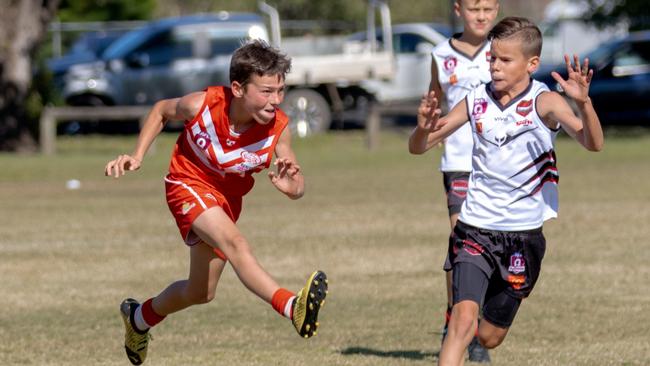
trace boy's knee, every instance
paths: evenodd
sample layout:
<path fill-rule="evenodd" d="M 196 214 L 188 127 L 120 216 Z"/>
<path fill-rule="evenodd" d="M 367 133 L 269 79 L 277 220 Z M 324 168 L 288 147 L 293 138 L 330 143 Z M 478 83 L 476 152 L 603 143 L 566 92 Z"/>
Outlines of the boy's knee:
<path fill-rule="evenodd" d="M 239 234 L 230 238 L 226 241 L 226 245 L 230 247 L 230 250 L 236 253 L 247 252 L 251 251 L 247 241 L 243 235 Z"/>
<path fill-rule="evenodd" d="M 494 334 L 488 335 L 482 335 L 479 333 L 478 339 L 482 346 L 487 349 L 493 349 L 497 347 L 503 342 L 504 338 L 503 336 L 495 335 Z"/>
<path fill-rule="evenodd" d="M 476 328 L 477 320 L 476 313 L 470 309 L 465 309 L 465 307 L 458 307 L 452 315 L 453 321 L 450 321 L 450 327 L 454 328 L 457 333 L 464 335 L 475 332 Z"/>

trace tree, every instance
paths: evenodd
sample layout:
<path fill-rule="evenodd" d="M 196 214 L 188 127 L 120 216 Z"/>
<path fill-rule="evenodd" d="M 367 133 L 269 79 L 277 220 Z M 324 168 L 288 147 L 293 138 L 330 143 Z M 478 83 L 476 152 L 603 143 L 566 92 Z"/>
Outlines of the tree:
<path fill-rule="evenodd" d="M 32 78 L 32 56 L 46 35 L 46 28 L 58 5 L 58 0 L 3 0 L 3 9 L 0 13 L 0 150 L 8 151 L 29 150 L 35 148 L 35 141 L 29 132 L 25 105 L 28 95 Z"/>
<path fill-rule="evenodd" d="M 588 0 L 590 11 L 585 14 L 585 19 L 601 26 L 613 25 L 623 20 L 628 22 L 630 30 L 640 30 L 650 28 L 650 9 L 646 0 Z"/>

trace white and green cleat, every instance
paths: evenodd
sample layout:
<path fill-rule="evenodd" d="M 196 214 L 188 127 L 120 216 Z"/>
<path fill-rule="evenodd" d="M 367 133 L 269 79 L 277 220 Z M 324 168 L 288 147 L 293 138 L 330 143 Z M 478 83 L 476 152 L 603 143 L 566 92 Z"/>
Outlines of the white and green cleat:
<path fill-rule="evenodd" d="M 321 271 L 315 271 L 309 278 L 305 286 L 298 293 L 293 303 L 293 314 L 292 321 L 296 330 L 301 337 L 308 338 L 316 335 L 318 326 L 318 315 L 319 311 L 323 305 L 328 292 L 328 282 L 326 274 Z"/>
<path fill-rule="evenodd" d="M 133 318 L 136 308 L 141 305 L 135 300 L 127 297 L 120 305 L 120 311 L 125 327 L 125 351 L 130 362 L 134 365 L 140 365 L 145 361 L 147 354 L 148 343 L 151 338 L 151 336 L 148 331 L 142 332 L 133 327 Z"/>

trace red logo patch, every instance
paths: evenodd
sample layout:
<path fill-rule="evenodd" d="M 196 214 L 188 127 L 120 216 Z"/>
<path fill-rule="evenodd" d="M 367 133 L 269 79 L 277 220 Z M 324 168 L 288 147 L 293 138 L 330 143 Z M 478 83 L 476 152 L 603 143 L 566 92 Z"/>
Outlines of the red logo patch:
<path fill-rule="evenodd" d="M 206 149 L 211 143 L 211 139 L 208 133 L 204 131 L 200 131 L 200 132 L 193 136 L 193 140 L 196 145 L 200 148 L 202 149 Z"/>
<path fill-rule="evenodd" d="M 456 180 L 451 183 L 451 193 L 459 197 L 466 197 L 468 188 L 468 181 L 466 180 Z"/>
<path fill-rule="evenodd" d="M 476 98 L 478 99 L 474 99 L 474 104 L 472 110 L 472 115 L 476 118 L 485 113 L 487 109 L 488 105 L 488 103 L 486 99 L 482 98 Z"/>
<path fill-rule="evenodd" d="M 524 117 L 525 117 L 532 111 L 533 107 L 533 100 L 531 99 L 532 100 L 527 100 L 519 102 L 516 108 L 516 113 Z"/>
<path fill-rule="evenodd" d="M 486 61 L 489 63 L 491 60 L 491 53 L 492 52 L 488 51 L 485 53 L 486 57 Z"/>
<path fill-rule="evenodd" d="M 477 121 L 475 124 L 476 126 L 476 130 L 478 134 L 482 134 L 483 131 L 482 126 L 483 123 L 481 121 Z"/>
<path fill-rule="evenodd" d="M 453 73 L 456 67 L 458 62 L 456 57 L 452 56 L 448 56 L 444 59 L 443 63 L 443 67 L 445 71 L 449 74 Z"/>

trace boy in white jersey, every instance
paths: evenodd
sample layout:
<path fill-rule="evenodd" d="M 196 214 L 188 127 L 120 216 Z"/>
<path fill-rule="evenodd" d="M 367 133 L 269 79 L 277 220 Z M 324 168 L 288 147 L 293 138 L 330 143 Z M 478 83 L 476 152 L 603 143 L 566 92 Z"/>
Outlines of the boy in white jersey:
<path fill-rule="evenodd" d="M 448 111 L 465 97 L 467 93 L 480 85 L 490 81 L 489 65 L 490 57 L 490 43 L 486 38 L 498 13 L 499 5 L 498 0 L 455 0 L 454 5 L 455 14 L 463 20 L 463 32 L 455 35 L 446 42 L 440 44 L 432 51 L 431 72 L 431 81 L 429 91 L 433 91 L 444 103 Z M 447 197 L 447 204 L 451 229 L 455 227 L 462 203 L 465 199 L 471 166 L 471 154 L 473 143 L 470 125 L 464 125 L 445 140 L 440 169 L 443 174 L 443 183 Z M 474 337 L 469 348 L 469 361 L 490 363 L 489 354 Z M 447 258 L 445 263 L 447 294 L 447 305 L 443 338 L 446 333 L 452 305 L 451 266 Z"/>
<path fill-rule="evenodd" d="M 581 65 L 577 55 L 571 60 L 565 55 L 568 78 L 564 80 L 556 73 L 551 74 L 578 107 L 580 117 L 576 116 L 563 97 L 529 77 L 538 68 L 542 42 L 541 31 L 526 18 L 509 17 L 502 20 L 490 31 L 491 47 L 490 73 L 492 81 L 473 90 L 443 118 L 434 92 L 424 96 L 418 111 L 418 123 L 409 140 L 410 153 L 422 154 L 469 121 L 474 139 L 472 166 L 467 196 L 452 236 L 449 255 L 453 268 L 453 307 L 447 336 L 443 344 L 439 360 L 439 365 L 462 365 L 465 350 L 476 329 L 480 303 L 484 316 L 479 325 L 478 338 L 486 348 L 494 348 L 503 341 L 513 321 L 522 299 L 530 294 L 537 279 L 545 249 L 542 225 L 544 221 L 557 215 L 557 189 L 558 177 L 553 146 L 555 135 L 562 128 L 589 151 L 601 151 L 604 139 L 599 120 L 587 92 L 594 72 L 588 68 L 588 59 Z"/>
<path fill-rule="evenodd" d="M 238 277 L 249 290 L 271 305 L 280 314 L 290 319 L 300 336 L 307 338 L 316 334 L 318 313 L 327 293 L 327 279 L 323 272 L 315 271 L 309 278 L 305 287 L 297 294 L 280 287 L 259 264 L 248 243 L 235 224 L 241 211 L 242 198 L 254 185 L 252 174 L 269 167 L 274 153 L 276 170 L 268 174 L 271 183 L 282 193 L 292 199 L 299 199 L 304 193 L 304 181 L 291 146 L 287 117 L 278 107 L 284 96 L 285 77 L 292 62 L 277 50 L 260 41 L 254 41 L 235 50 L 230 67 L 231 87 L 213 87 L 178 98 L 162 100 L 156 103 L 147 117 L 133 154 L 122 155 L 106 164 L 105 175 L 117 178 L 130 171 L 139 169 L 146 152 L 168 120 L 185 120 L 185 126 L 174 148 L 168 174 L 165 178 L 167 203 L 185 242 L 189 246 L 190 262 L 189 279 L 173 282 L 159 294 L 141 304 L 130 298 L 123 301 L 120 310 L 125 328 L 125 350 L 130 361 L 136 365 L 143 363 L 147 354 L 149 330 L 168 315 L 192 306 L 209 302 L 214 298 L 217 284 L 228 260 Z"/>

